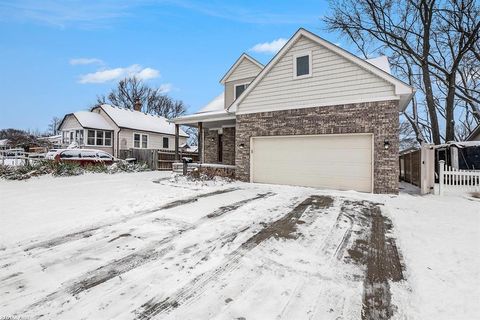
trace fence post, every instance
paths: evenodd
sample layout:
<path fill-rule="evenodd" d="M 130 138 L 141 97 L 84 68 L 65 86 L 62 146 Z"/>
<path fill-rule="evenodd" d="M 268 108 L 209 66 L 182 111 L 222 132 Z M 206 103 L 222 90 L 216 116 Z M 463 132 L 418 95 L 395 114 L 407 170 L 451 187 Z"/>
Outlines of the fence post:
<path fill-rule="evenodd" d="M 442 195 L 443 195 L 444 191 L 444 178 L 445 162 L 444 160 L 440 160 L 439 163 L 439 194 Z"/>

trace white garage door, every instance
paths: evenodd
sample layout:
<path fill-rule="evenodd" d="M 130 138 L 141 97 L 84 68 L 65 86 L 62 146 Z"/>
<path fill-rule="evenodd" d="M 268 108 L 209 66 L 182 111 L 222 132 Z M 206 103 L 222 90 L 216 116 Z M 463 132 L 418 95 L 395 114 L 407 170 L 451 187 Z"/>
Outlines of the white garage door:
<path fill-rule="evenodd" d="M 372 192 L 372 134 L 341 134 L 336 135 L 287 136 L 259 137 L 252 138 L 251 149 L 251 177 L 253 182 L 304 186 Z"/>

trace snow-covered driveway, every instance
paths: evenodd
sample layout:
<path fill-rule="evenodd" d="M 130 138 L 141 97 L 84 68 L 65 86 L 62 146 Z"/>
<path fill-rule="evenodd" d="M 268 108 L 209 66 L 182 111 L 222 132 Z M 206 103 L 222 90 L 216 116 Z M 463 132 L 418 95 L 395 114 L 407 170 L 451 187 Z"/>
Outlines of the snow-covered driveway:
<path fill-rule="evenodd" d="M 203 184 L 169 181 L 164 172 L 109 175 L 99 174 L 65 178 L 44 177 L 29 181 L 12 182 L 0 181 L 0 191 L 2 196 L 0 232 L 0 316 L 15 316 L 50 319 L 363 319 L 426 319 L 414 302 L 424 297 L 421 292 L 424 273 L 419 266 L 412 270 L 401 260 L 402 253 L 408 261 L 419 255 L 405 219 L 411 219 L 407 198 L 412 201 L 417 197 L 406 195 L 395 197 L 294 187 L 236 183 L 215 183 Z M 468 215 L 475 211 L 475 205 L 464 199 L 463 212 Z M 474 305 L 467 304 L 466 315 L 476 311 Z M 412 239 L 396 239 L 397 231 Z M 436 305 L 423 305 L 430 314 Z M 478 282 L 478 272 L 470 279 Z M 390 217 L 396 209 L 398 217 Z"/>

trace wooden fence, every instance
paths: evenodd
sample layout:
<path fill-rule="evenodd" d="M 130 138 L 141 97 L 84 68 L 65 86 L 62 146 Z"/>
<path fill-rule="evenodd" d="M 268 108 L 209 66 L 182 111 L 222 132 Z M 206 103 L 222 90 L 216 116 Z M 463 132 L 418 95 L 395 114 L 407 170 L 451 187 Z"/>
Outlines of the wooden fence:
<path fill-rule="evenodd" d="M 173 164 L 175 161 L 175 152 L 170 150 L 158 150 L 158 170 L 167 171 L 172 171 L 173 169 Z M 192 162 L 197 162 L 199 161 L 199 157 L 198 153 L 190 152 L 185 152 L 179 151 L 179 156 L 180 160 L 185 157 L 190 158 Z"/>
<path fill-rule="evenodd" d="M 154 170 L 171 171 L 173 168 L 173 164 L 175 161 L 175 151 L 171 150 L 155 149 L 129 149 L 127 150 L 120 150 L 119 157 L 122 159 L 135 158 L 138 163 L 143 163 L 147 164 L 150 169 Z M 198 162 L 199 158 L 198 153 L 186 152 L 179 152 L 180 158 L 187 157 L 191 158 L 193 162 Z"/>
<path fill-rule="evenodd" d="M 439 192 L 441 196 L 446 191 L 465 191 L 480 192 L 480 170 L 458 170 L 451 167 L 445 165 L 445 161 L 441 160 L 439 163 Z"/>
<path fill-rule="evenodd" d="M 399 159 L 400 173 L 400 180 L 405 181 L 414 185 L 420 186 L 421 174 L 421 150 L 416 150 L 411 152 L 400 155 Z"/>

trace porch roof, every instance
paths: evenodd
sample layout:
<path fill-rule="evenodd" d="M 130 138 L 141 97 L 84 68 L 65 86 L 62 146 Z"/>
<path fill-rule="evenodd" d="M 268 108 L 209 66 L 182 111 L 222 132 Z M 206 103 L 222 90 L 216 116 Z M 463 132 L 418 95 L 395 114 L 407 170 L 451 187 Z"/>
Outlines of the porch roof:
<path fill-rule="evenodd" d="M 198 122 L 203 122 L 205 125 L 205 127 L 210 127 L 226 125 L 231 125 L 235 124 L 235 120 L 236 118 L 234 110 L 227 111 L 224 106 L 224 93 L 222 93 L 202 108 L 196 113 L 189 115 L 182 116 L 172 119 L 171 122 L 181 125 L 197 126 Z"/>

